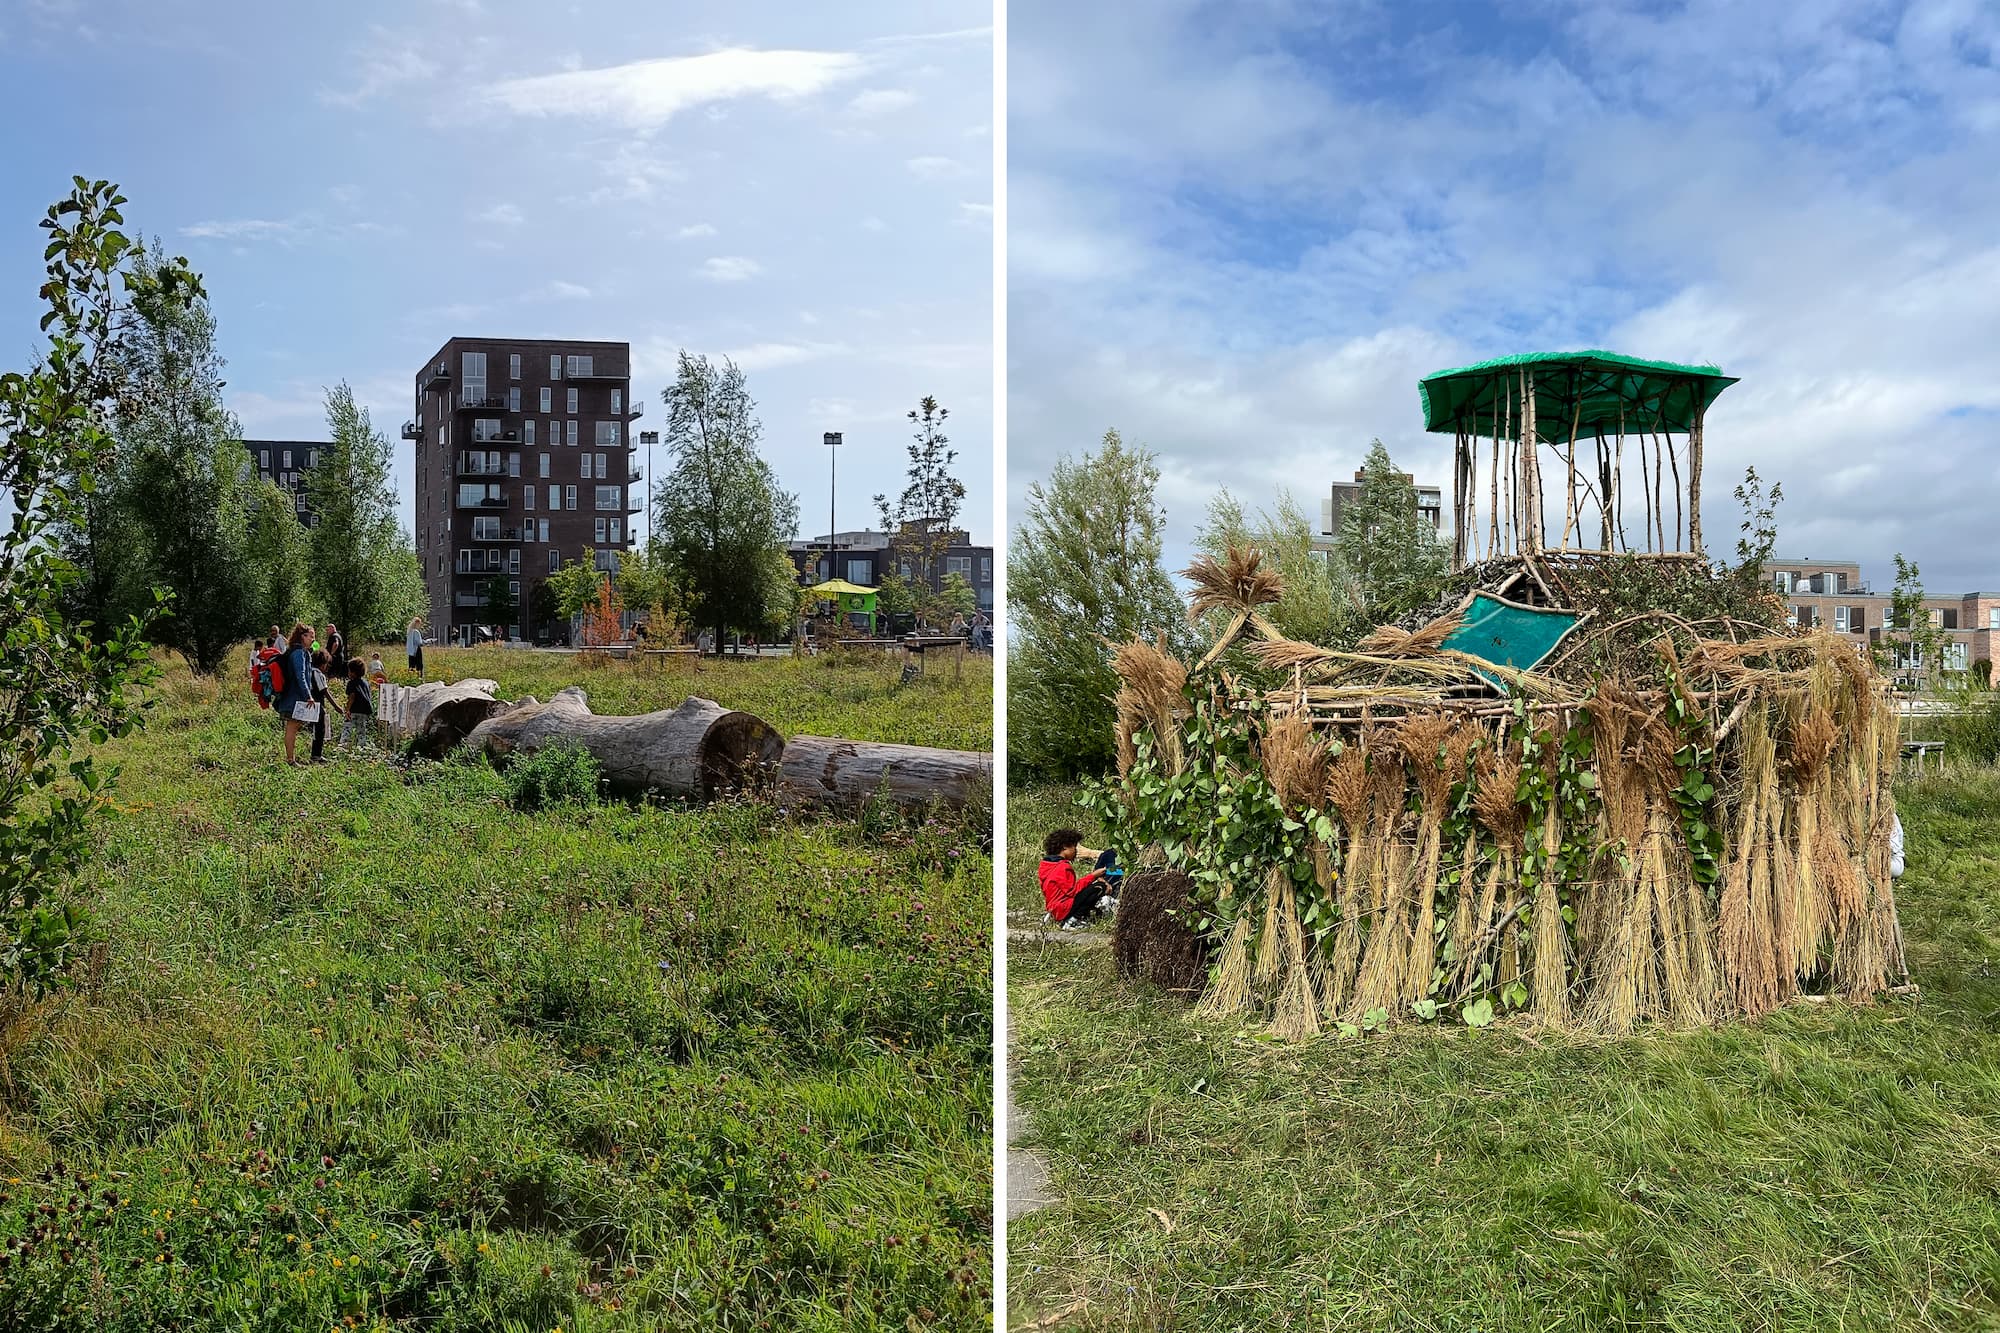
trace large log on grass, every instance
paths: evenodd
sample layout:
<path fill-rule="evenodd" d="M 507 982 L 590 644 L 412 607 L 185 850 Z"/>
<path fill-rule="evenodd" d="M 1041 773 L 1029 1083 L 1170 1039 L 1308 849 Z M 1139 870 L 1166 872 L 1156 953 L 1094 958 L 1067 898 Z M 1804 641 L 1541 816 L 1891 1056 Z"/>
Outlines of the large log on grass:
<path fill-rule="evenodd" d="M 691 697 L 674 709 L 633 716 L 603 716 L 591 712 L 584 689 L 571 685 L 543 704 L 530 698 L 487 717 L 464 737 L 464 744 L 479 749 L 497 764 L 559 742 L 581 746 L 598 761 L 610 792 L 630 797 L 655 792 L 679 798 L 710 799 L 727 789 L 754 784 L 776 764 L 785 746 L 776 730 L 751 714 L 724 708 L 713 701 Z"/>
<path fill-rule="evenodd" d="M 495 697 L 496 682 L 488 679 L 471 679 L 455 682 L 431 682 L 414 687 L 384 686 L 381 706 L 382 720 L 392 742 L 410 741 L 413 751 L 431 758 L 440 758 L 491 714 L 509 705 Z"/>
<path fill-rule="evenodd" d="M 878 797 L 901 811 L 919 811 L 937 803 L 957 810 L 991 797 L 993 759 L 992 754 L 798 735 L 785 745 L 779 769 L 780 796 L 788 802 L 821 806 L 847 813 L 857 812 Z"/>

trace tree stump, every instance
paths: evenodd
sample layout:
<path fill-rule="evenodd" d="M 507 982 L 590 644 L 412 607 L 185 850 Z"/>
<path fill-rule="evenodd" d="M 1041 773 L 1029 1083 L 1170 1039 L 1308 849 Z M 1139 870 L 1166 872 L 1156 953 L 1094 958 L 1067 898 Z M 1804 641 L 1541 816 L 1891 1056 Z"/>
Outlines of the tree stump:
<path fill-rule="evenodd" d="M 408 740 L 413 752 L 431 758 L 440 758 L 458 744 L 461 739 L 493 713 L 510 706 L 493 696 L 498 684 L 486 679 L 469 679 L 453 683 L 433 682 L 413 687 L 384 687 L 383 722 L 393 743 Z"/>
<path fill-rule="evenodd" d="M 957 810 L 991 799 L 993 756 L 985 753 L 799 735 L 785 745 L 779 769 L 780 796 L 788 802 L 825 807 L 848 813 L 859 811 L 878 795 L 900 811 L 917 812 L 935 803 Z"/>
<path fill-rule="evenodd" d="M 785 747 L 777 731 L 751 714 L 725 709 L 711 700 L 690 697 L 675 709 L 625 717 L 592 714 L 584 689 L 571 685 L 543 704 L 529 699 L 486 718 L 463 739 L 498 764 L 561 741 L 581 746 L 599 761 L 608 791 L 633 798 L 655 792 L 679 798 L 709 800 L 727 789 L 754 784 L 776 764 Z"/>
<path fill-rule="evenodd" d="M 1207 985 L 1208 942 L 1186 924 L 1186 910 L 1192 879 L 1179 871 L 1143 870 L 1128 874 L 1120 890 L 1111 943 L 1114 963 L 1120 976 L 1145 980 L 1165 990 L 1193 997 Z"/>

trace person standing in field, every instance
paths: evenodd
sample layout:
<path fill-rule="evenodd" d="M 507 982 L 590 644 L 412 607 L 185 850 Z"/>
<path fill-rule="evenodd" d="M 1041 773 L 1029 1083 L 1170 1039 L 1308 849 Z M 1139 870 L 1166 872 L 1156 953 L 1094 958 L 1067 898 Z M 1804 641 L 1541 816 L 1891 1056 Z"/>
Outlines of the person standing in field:
<path fill-rule="evenodd" d="M 325 762 L 323 753 L 328 727 L 325 710 L 333 706 L 326 671 L 332 659 L 323 649 L 313 653 L 312 661 L 310 698 L 318 707 L 313 724 L 314 729 L 310 755 L 312 763 Z"/>
<path fill-rule="evenodd" d="M 285 762 L 289 765 L 299 764 L 295 750 L 298 731 L 311 723 L 316 713 L 311 697 L 312 668 L 307 648 L 311 631 L 302 621 L 294 627 L 288 639 L 282 662 L 282 687 L 276 709 L 284 720 L 283 743 Z"/>
<path fill-rule="evenodd" d="M 372 688 L 365 674 L 364 664 L 358 657 L 349 660 L 345 665 L 347 706 L 339 743 L 346 746 L 353 742 L 365 742 L 371 739 L 374 710 Z"/>
<path fill-rule="evenodd" d="M 422 682 L 424 674 L 423 649 L 423 618 L 420 614 L 410 620 L 406 636 L 406 648 L 408 668 Z"/>
<path fill-rule="evenodd" d="M 344 637 L 333 622 L 329 622 L 324 629 L 323 646 L 329 657 L 332 671 L 338 675 L 344 675 L 346 662 L 348 658 Z"/>

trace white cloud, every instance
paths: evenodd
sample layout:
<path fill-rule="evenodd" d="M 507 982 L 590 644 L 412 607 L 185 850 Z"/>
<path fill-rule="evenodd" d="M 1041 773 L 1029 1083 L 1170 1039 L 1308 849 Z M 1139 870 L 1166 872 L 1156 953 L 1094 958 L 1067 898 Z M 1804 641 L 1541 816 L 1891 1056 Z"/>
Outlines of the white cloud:
<path fill-rule="evenodd" d="M 877 216 L 870 215 L 862 219 L 859 224 L 862 229 L 872 232 L 883 232 L 888 229 L 887 224 L 884 220 Z"/>
<path fill-rule="evenodd" d="M 961 222 L 970 225 L 991 226 L 994 209 L 990 203 L 962 202 L 958 205 Z"/>
<path fill-rule="evenodd" d="M 792 102 L 861 75 L 864 63 L 852 53 L 792 50 L 760 50 L 737 47 L 694 56 L 653 58 L 599 69 L 584 69 L 503 81 L 487 91 L 485 101 L 516 114 L 543 117 L 573 117 L 601 121 L 633 131 L 655 130 L 682 112 L 752 96 Z"/>
<path fill-rule="evenodd" d="M 762 273 L 762 266 L 753 259 L 737 256 L 726 256 L 708 258 L 696 272 L 696 276 L 717 282 L 738 282 L 752 278 Z"/>
<path fill-rule="evenodd" d="M 869 117 L 885 115 L 905 109 L 915 104 L 919 99 L 915 93 L 904 89 L 883 88 L 866 90 L 856 95 L 848 104 L 848 110 L 855 115 Z"/>
<path fill-rule="evenodd" d="M 910 172 L 922 179 L 931 180 L 957 179 L 970 174 L 968 168 L 954 159 L 941 156 L 918 156 L 906 160 L 905 165 Z"/>
<path fill-rule="evenodd" d="M 849 350 L 845 345 L 836 343 L 806 343 L 764 342 L 729 351 L 724 355 L 746 372 L 780 368 L 843 354 Z"/>
<path fill-rule="evenodd" d="M 592 293 L 588 287 L 562 280 L 553 280 L 540 290 L 545 298 L 559 300 L 588 300 Z"/>
<path fill-rule="evenodd" d="M 357 107 L 395 89 L 434 78 L 439 72 L 438 66 L 417 50 L 408 36 L 394 33 L 380 26 L 371 26 L 365 41 L 357 50 L 351 63 L 356 72 L 351 85 L 341 89 L 322 89 L 319 95 L 322 102 L 333 105 Z"/>
<path fill-rule="evenodd" d="M 704 222 L 682 226 L 676 234 L 679 239 L 694 239 L 712 237 L 718 234 L 718 229 L 711 224 Z"/>
<path fill-rule="evenodd" d="M 296 238 L 301 232 L 301 225 L 295 220 L 246 218 L 229 220 L 212 220 L 186 225 L 179 230 L 183 236 L 198 239 L 246 240 L 276 240 L 288 242 Z"/>
<path fill-rule="evenodd" d="M 502 226 L 518 226 L 525 221 L 525 216 L 518 206 L 509 202 L 502 202 L 482 211 L 475 216 L 475 221 Z"/>

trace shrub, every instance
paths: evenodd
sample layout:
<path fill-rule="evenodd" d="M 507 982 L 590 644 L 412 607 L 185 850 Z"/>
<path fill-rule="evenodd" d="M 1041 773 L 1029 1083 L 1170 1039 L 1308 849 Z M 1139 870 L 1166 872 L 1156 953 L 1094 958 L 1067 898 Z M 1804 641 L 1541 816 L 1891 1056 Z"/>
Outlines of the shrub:
<path fill-rule="evenodd" d="M 595 804 L 599 801 L 601 785 L 601 765 L 584 747 L 568 742 L 544 747 L 525 757 L 512 760 L 504 775 L 510 801 L 518 810 L 531 811 L 558 804 Z"/>

